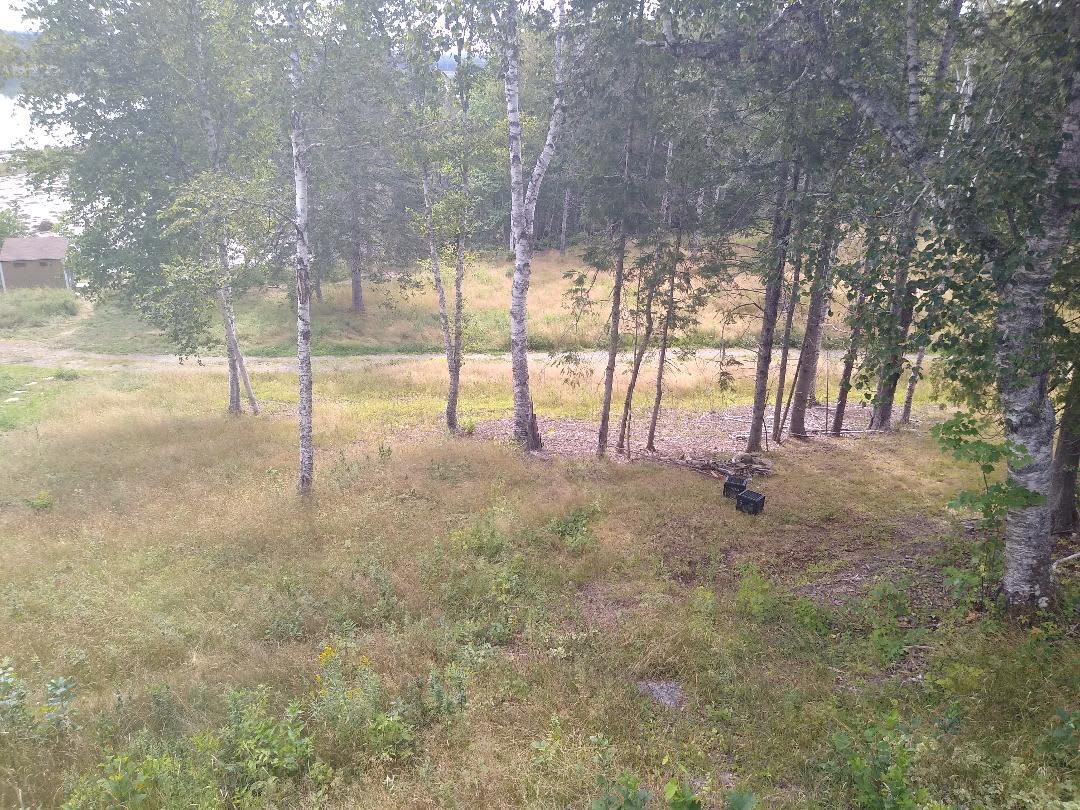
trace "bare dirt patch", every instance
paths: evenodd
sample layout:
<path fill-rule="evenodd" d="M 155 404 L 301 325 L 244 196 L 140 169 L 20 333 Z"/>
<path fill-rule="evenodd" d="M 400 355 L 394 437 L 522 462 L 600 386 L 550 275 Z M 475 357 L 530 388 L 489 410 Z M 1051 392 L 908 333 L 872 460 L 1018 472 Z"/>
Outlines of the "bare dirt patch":
<path fill-rule="evenodd" d="M 639 603 L 637 599 L 617 595 L 600 583 L 594 581 L 586 584 L 578 591 L 578 604 L 588 628 L 609 631 L 616 629 L 622 623 L 628 612 L 638 607 Z"/>
<path fill-rule="evenodd" d="M 875 583 L 886 580 L 905 584 L 904 589 L 914 609 L 934 609 L 940 607 L 947 599 L 942 584 L 940 570 L 932 562 L 932 558 L 944 550 L 944 536 L 949 528 L 945 521 L 921 515 L 915 515 L 903 522 L 887 544 L 877 541 L 846 548 L 829 549 L 828 564 L 815 569 L 813 564 L 806 569 L 810 581 L 796 587 L 795 591 L 821 604 L 839 605 L 866 594 Z"/>
<path fill-rule="evenodd" d="M 631 422 L 631 436 L 628 453 L 620 454 L 612 446 L 608 457 L 619 463 L 641 460 L 657 461 L 692 466 L 708 464 L 719 458 L 726 458 L 745 449 L 745 442 L 752 418 L 752 407 L 747 404 L 713 411 L 695 412 L 671 408 L 662 411 L 658 420 L 654 453 L 645 449 L 648 421 L 648 411 L 636 412 Z M 598 424 L 592 420 L 563 418 L 559 419 L 540 419 L 540 429 L 544 445 L 536 456 L 593 456 L 596 451 Z M 504 439 L 512 433 L 512 419 L 508 417 L 477 423 L 474 435 L 482 439 Z M 834 411 L 822 405 L 808 410 L 807 423 L 813 435 L 821 432 Z M 849 411 L 845 421 L 852 432 L 865 430 L 869 421 L 869 409 L 857 407 Z"/>

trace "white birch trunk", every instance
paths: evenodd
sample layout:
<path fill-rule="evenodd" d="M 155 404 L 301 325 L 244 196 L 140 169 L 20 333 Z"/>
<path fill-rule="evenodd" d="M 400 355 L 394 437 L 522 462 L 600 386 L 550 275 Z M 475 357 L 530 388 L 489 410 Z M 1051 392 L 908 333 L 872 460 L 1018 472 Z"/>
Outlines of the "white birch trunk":
<path fill-rule="evenodd" d="M 997 319 L 998 341 L 998 392 L 1002 403 L 1006 439 L 1016 443 L 1030 459 L 1029 463 L 1009 465 L 1009 479 L 1044 498 L 1041 503 L 1008 512 L 1005 530 L 1005 565 L 1004 588 L 1007 606 L 1016 613 L 1047 606 L 1053 597 L 1051 577 L 1051 474 L 1055 416 L 1049 393 L 1049 374 L 1046 360 L 1033 365 L 1032 358 L 1039 358 L 1045 325 L 1048 291 L 1058 260 L 1066 244 L 1080 198 L 1080 69 L 1072 75 L 1071 95 L 1061 124 L 1062 144 L 1055 161 L 1048 172 L 1044 188 L 1047 199 L 1039 229 L 1027 236 L 1025 260 L 1001 286 L 1002 302 Z M 1080 17 L 1073 19 L 1073 32 L 1080 28 Z"/>
<path fill-rule="evenodd" d="M 785 321 L 778 372 L 772 430 L 772 440 L 779 442 L 781 433 L 782 411 L 785 398 L 784 394 L 790 350 L 790 342 L 795 310 L 799 301 L 802 264 L 802 251 L 797 248 L 793 264 L 792 286 L 785 310 Z M 804 183 L 804 192 L 808 185 Z"/>
<path fill-rule="evenodd" d="M 559 30 L 556 37 L 555 54 L 555 85 L 552 111 L 544 145 L 536 161 L 527 188 L 523 176 L 522 153 L 523 141 L 519 94 L 519 47 L 517 27 L 517 0 L 509 0 L 502 19 L 505 52 L 504 61 L 504 87 L 507 113 L 511 198 L 511 230 L 515 261 L 512 283 L 510 315 L 510 336 L 514 409 L 513 424 L 513 438 L 529 450 L 539 449 L 541 441 L 533 409 L 528 366 L 527 303 L 530 280 L 536 205 L 544 175 L 553 156 L 565 113 L 564 100 L 564 43 L 561 2 Z"/>
<path fill-rule="evenodd" d="M 224 224 L 219 218 L 214 224 L 214 229 L 217 233 L 217 259 L 219 270 L 219 284 L 218 295 L 222 313 L 229 378 L 229 414 L 241 414 L 240 385 L 242 381 L 253 413 L 259 414 L 258 404 L 253 392 L 239 344 L 231 300 L 231 270 Z M 202 120 L 210 166 L 216 173 L 222 169 L 221 142 L 218 125 L 213 112 L 209 81 L 209 70 L 204 44 L 204 28 L 197 0 L 189 0 L 188 11 L 197 64 L 195 82 L 199 97 L 199 109 Z"/>
<path fill-rule="evenodd" d="M 434 222 L 434 205 L 433 192 L 429 168 L 425 165 L 421 169 L 421 175 L 425 212 L 425 227 L 429 251 L 429 264 L 436 292 L 442 338 L 449 372 L 453 377 L 453 370 L 456 363 L 444 285 L 442 280 L 437 235 Z M 448 389 L 447 427 L 452 433 L 457 431 L 456 414 L 452 414 L 449 405 L 452 398 Z"/>
<path fill-rule="evenodd" d="M 302 71 L 299 53 L 295 48 L 289 55 L 289 78 L 293 92 L 292 107 L 290 113 L 290 137 L 294 185 L 295 215 L 294 221 L 297 324 L 297 345 L 299 400 L 298 413 L 299 453 L 298 490 L 302 495 L 310 494 L 313 485 L 314 459 L 312 427 L 313 389 L 311 358 L 311 293 L 309 231 L 309 177 L 307 161 L 309 147 L 300 102 L 302 87 Z"/>
<path fill-rule="evenodd" d="M 901 416 L 899 424 L 906 425 L 910 423 L 915 391 L 922 374 L 922 366 L 924 362 L 927 349 L 925 342 L 920 346 L 907 383 L 904 402 Z"/>

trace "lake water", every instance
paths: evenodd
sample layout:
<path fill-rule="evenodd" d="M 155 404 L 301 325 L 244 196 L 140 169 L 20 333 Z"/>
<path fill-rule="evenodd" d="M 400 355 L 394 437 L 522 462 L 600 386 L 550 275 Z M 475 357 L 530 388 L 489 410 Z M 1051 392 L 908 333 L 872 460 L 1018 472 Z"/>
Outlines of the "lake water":
<path fill-rule="evenodd" d="M 32 127 L 29 113 L 19 102 L 21 82 L 14 78 L 3 83 L 0 87 L 0 152 L 22 147 L 38 148 L 56 143 L 57 139 Z"/>
<path fill-rule="evenodd" d="M 20 81 L 8 79 L 0 88 L 0 153 L 21 148 L 40 148 L 59 143 L 60 139 L 32 127 L 29 112 L 19 103 Z M 10 174 L 0 176 L 0 208 L 17 207 L 28 225 L 32 227 L 45 219 L 56 222 L 67 209 L 66 201 L 57 195 L 33 189 L 25 175 Z"/>

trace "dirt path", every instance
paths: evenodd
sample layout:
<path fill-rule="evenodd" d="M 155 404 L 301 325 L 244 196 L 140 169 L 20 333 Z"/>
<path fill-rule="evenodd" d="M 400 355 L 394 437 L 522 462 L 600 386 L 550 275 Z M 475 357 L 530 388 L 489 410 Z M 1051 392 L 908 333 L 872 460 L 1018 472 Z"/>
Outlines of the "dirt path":
<path fill-rule="evenodd" d="M 106 354 L 51 347 L 27 341 L 0 341 L 0 363 L 16 363 L 54 368 L 59 367 L 93 370 L 157 371 L 166 370 L 198 372 L 219 371 L 225 366 L 225 357 L 207 356 L 180 361 L 176 355 L 135 353 L 127 354 Z M 371 365 L 416 360 L 443 359 L 442 353 L 400 353 L 389 352 L 350 356 L 318 356 L 312 359 L 317 367 L 326 370 L 343 370 L 363 368 Z M 255 372 L 284 373 L 296 371 L 296 357 L 250 357 L 245 358 L 250 371 Z M 728 349 L 725 355 L 745 363 L 755 356 L 754 352 L 741 349 Z M 581 360 L 595 364 L 606 360 L 606 351 L 579 352 Z M 465 355 L 466 360 L 510 359 L 508 353 L 494 354 L 475 353 Z M 698 359 L 709 360 L 720 358 L 721 351 L 717 349 L 702 349 L 697 352 Z M 547 363 L 551 358 L 547 352 L 531 352 L 530 359 L 538 363 Z M 620 359 L 629 359 L 630 353 L 622 353 Z"/>

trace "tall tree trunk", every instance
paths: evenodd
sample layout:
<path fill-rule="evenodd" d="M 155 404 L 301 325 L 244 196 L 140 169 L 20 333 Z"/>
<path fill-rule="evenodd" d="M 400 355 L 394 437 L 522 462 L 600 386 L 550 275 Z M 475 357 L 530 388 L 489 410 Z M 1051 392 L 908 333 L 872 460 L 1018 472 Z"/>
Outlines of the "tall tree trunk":
<path fill-rule="evenodd" d="M 235 416 L 242 413 L 239 373 L 239 368 L 236 356 L 236 348 L 234 337 L 229 328 L 228 297 L 227 288 L 223 285 L 219 290 L 219 300 L 221 305 L 223 321 L 225 325 L 225 338 L 228 374 L 229 396 L 228 413 Z"/>
<path fill-rule="evenodd" d="M 544 145 L 536 161 L 527 188 L 523 176 L 522 153 L 522 127 L 519 96 L 519 47 L 517 26 L 518 0 L 509 0 L 500 20 L 504 42 L 504 85 L 508 126 L 508 144 L 510 160 L 511 210 L 511 228 L 514 239 L 515 264 L 512 281 L 510 316 L 511 350 L 514 412 L 513 421 L 513 438 L 528 450 L 540 449 L 541 441 L 532 403 L 528 365 L 527 308 L 536 204 L 545 173 L 553 156 L 565 113 L 563 95 L 565 82 L 564 69 L 564 32 L 561 0 L 555 51 L 555 85 L 552 110 Z"/>
<path fill-rule="evenodd" d="M 560 231 L 559 246 L 560 256 L 565 256 L 567 241 L 567 233 L 572 194 L 570 187 L 567 185 L 564 190 Z"/>
<path fill-rule="evenodd" d="M 640 342 L 635 350 L 620 421 L 617 445 L 617 451 L 629 453 L 629 427 L 632 410 L 633 399 L 643 359 L 648 350 L 654 327 L 654 323 L 652 309 L 656 285 L 650 280 L 647 288 L 644 309 L 644 327 Z M 640 303 L 640 286 L 637 298 Z"/>
<path fill-rule="evenodd" d="M 363 249 L 358 247 L 354 252 L 352 259 L 352 265 L 350 269 L 351 283 L 351 312 L 355 314 L 360 314 L 364 312 L 365 307 L 362 275 L 363 263 Z"/>
<path fill-rule="evenodd" d="M 616 239 L 614 277 L 608 341 L 608 353 L 604 376 L 598 436 L 597 455 L 602 458 L 606 453 L 608 443 L 610 414 L 614 376 L 619 346 L 619 323 L 621 316 L 621 300 L 624 277 L 626 246 L 626 236 L 621 222 Z"/>
<path fill-rule="evenodd" d="M 452 358 L 449 369 L 450 377 L 446 412 L 448 425 L 453 432 L 458 432 L 458 404 L 460 388 L 460 374 L 463 361 L 462 351 L 463 337 L 463 312 L 464 300 L 463 293 L 468 224 L 469 174 L 468 154 L 462 157 L 461 172 L 461 190 L 466 207 L 461 212 L 456 239 L 455 254 L 454 298 L 454 318 L 452 332 Z M 468 112 L 467 97 L 464 102 L 462 117 L 462 125 L 464 131 Z"/>
<path fill-rule="evenodd" d="M 871 283 L 876 279 L 878 262 L 880 251 L 879 228 L 872 218 L 868 226 L 865 240 L 863 278 L 858 282 L 860 286 L 852 313 L 853 319 L 851 336 L 848 350 L 845 356 L 839 388 L 832 430 L 833 435 L 841 435 L 846 414 L 846 406 L 851 387 L 851 379 L 858 353 L 861 336 L 861 321 L 864 314 L 865 298 L 863 284 Z"/>
<path fill-rule="evenodd" d="M 229 380 L 229 413 L 235 415 L 241 414 L 240 386 L 242 381 L 253 412 L 259 414 L 258 403 L 253 393 L 236 332 L 235 319 L 231 302 L 231 270 L 225 224 L 221 217 L 216 217 L 212 226 L 217 235 L 217 259 L 220 276 L 218 294 L 223 319 Z M 197 61 L 195 82 L 199 97 L 199 107 L 210 166 L 216 173 L 222 170 L 222 148 L 218 122 L 213 112 L 209 80 L 210 69 L 204 43 L 204 23 L 197 1 L 189 0 L 188 11 L 191 35 Z"/>
<path fill-rule="evenodd" d="M 669 338 L 675 314 L 675 284 L 679 261 L 681 234 L 677 234 L 673 254 L 671 258 L 671 266 L 668 283 L 665 318 L 661 326 L 655 396 L 650 421 L 646 447 L 646 451 L 655 452 L 655 436 L 663 392 L 663 380 L 666 364 L 666 358 Z"/>
<path fill-rule="evenodd" d="M 260 411 L 250 380 L 243 355 L 239 348 L 234 312 L 231 301 L 231 285 L 225 284 L 219 290 L 219 294 L 225 331 L 230 379 L 230 413 L 237 414 L 241 413 L 240 398 L 240 387 L 242 386 L 253 414 L 258 415 Z"/>
<path fill-rule="evenodd" d="M 462 202 L 459 209 L 455 249 L 454 298 L 454 318 L 452 328 L 451 360 L 449 366 L 449 385 L 446 411 L 447 423 L 451 431 L 456 433 L 459 429 L 458 406 L 460 387 L 460 376 L 463 360 L 462 354 L 464 322 L 463 317 L 465 264 L 466 250 L 471 218 L 470 181 L 471 148 L 469 138 L 469 116 L 472 84 L 467 75 L 459 70 L 455 75 L 457 97 L 460 108 L 460 127 L 463 144 L 459 168 Z M 456 61 L 459 66 L 466 64 L 468 58 L 463 39 L 458 39 Z"/>
<path fill-rule="evenodd" d="M 1053 595 L 1051 577 L 1051 508 L 1049 503 L 1055 418 L 1049 395 L 1049 374 L 1045 360 L 1033 364 L 1032 358 L 1040 358 L 1046 319 L 1047 295 L 1057 262 L 1065 246 L 1080 197 L 1080 69 L 1073 70 L 1071 93 L 1062 121 L 1062 145 L 1045 181 L 1046 200 L 1039 228 L 1033 230 L 1026 239 L 1024 261 L 998 286 L 1003 300 L 997 316 L 998 348 L 998 390 L 1003 410 L 1006 439 L 1015 443 L 1029 457 L 1021 463 L 1009 463 L 1009 480 L 1046 499 L 1032 506 L 1010 510 L 1006 519 L 1005 536 L 1006 543 L 1004 588 L 1007 605 L 1014 612 L 1026 612 L 1048 604 Z M 1075 10 L 1071 28 L 1074 35 L 1080 27 L 1080 16 Z"/>
<path fill-rule="evenodd" d="M 254 394 L 244 356 L 238 349 L 237 353 L 238 367 L 242 383 L 251 408 L 254 415 L 258 415 L 261 411 L 257 400 Z"/>
<path fill-rule="evenodd" d="M 757 358 L 751 423 L 746 448 L 747 452 L 758 452 L 761 448 L 768 394 L 768 380 L 773 348 L 773 341 L 784 277 L 788 239 L 791 227 L 791 217 L 788 207 L 789 162 L 782 159 L 779 170 L 772 231 L 772 244 L 773 254 L 767 277 Z M 799 182 L 799 170 L 797 164 L 792 172 L 794 176 L 793 187 L 797 190 Z"/>
<path fill-rule="evenodd" d="M 920 344 L 907 384 L 904 402 L 901 416 L 899 424 L 906 425 L 910 423 L 915 391 L 922 374 L 922 366 L 924 362 L 927 349 L 925 342 Z"/>
<path fill-rule="evenodd" d="M 310 494 L 313 485 L 314 457 L 312 429 L 313 387 L 311 358 L 310 271 L 311 258 L 309 244 L 308 210 L 309 206 L 309 177 L 307 163 L 308 144 L 303 115 L 300 108 L 303 85 L 302 70 L 298 48 L 289 53 L 289 77 L 293 93 L 292 107 L 290 113 L 290 136 L 293 170 L 295 210 L 295 251 L 299 401 L 298 406 L 299 453 L 298 490 L 302 495 Z"/>
<path fill-rule="evenodd" d="M 842 372 L 839 383 L 836 404 L 831 430 L 832 435 L 840 436 L 842 432 L 848 396 L 851 388 L 851 379 L 859 348 L 859 342 L 861 338 L 861 321 L 864 297 L 861 289 L 852 310 L 852 328 L 848 348 L 844 357 Z"/>
<path fill-rule="evenodd" d="M 454 319 L 452 331 L 452 357 L 449 368 L 449 385 L 446 411 L 447 423 L 450 430 L 455 433 L 459 431 L 458 406 L 460 387 L 460 374 L 463 361 L 462 353 L 463 331 L 463 291 L 466 243 L 467 237 L 463 228 L 456 236 L 456 251 L 454 294 Z M 467 179 L 466 179 L 465 193 L 467 197 Z"/>
<path fill-rule="evenodd" d="M 231 300 L 231 269 L 228 257 L 228 249 L 224 235 L 223 225 L 220 221 L 215 224 L 220 233 L 217 245 L 220 284 L 218 295 L 222 314 L 228 369 L 229 401 L 228 412 L 232 415 L 242 414 L 240 386 L 240 362 L 239 349 Z"/>
<path fill-rule="evenodd" d="M 615 243 L 615 263 L 609 327 L 608 354 L 604 377 L 598 436 L 597 455 L 602 458 L 606 453 L 609 436 L 610 411 L 615 370 L 619 345 L 621 313 L 621 303 L 625 272 L 626 240 L 625 218 L 629 195 L 630 165 L 634 128 L 632 118 L 627 124 L 624 140 L 623 159 L 623 169 L 620 218 Z M 637 80 L 635 76 L 633 95 L 636 97 Z"/>
<path fill-rule="evenodd" d="M 1066 534 L 1077 530 L 1077 510 L 1076 506 L 1077 470 L 1080 459 L 1080 364 L 1074 364 L 1070 384 L 1065 395 L 1065 401 L 1058 429 L 1058 437 L 1053 459 L 1050 506 L 1052 513 L 1052 524 L 1051 529 L 1054 534 Z"/>
<path fill-rule="evenodd" d="M 781 433 L 782 411 L 784 400 L 784 393 L 794 315 L 800 296 L 800 280 L 803 257 L 801 249 L 797 249 L 794 257 L 792 285 L 785 312 L 785 322 L 782 341 L 773 417 L 772 434 L 773 440 L 779 442 Z"/>
<path fill-rule="evenodd" d="M 895 276 L 889 317 L 888 346 L 889 354 L 880 374 L 870 424 L 871 430 L 890 431 L 896 391 L 904 364 L 904 350 L 913 316 L 914 301 L 909 286 L 911 259 L 914 250 L 919 218 L 918 205 L 913 205 L 897 245 L 898 262 Z"/>
<path fill-rule="evenodd" d="M 812 386 L 816 386 L 816 375 L 809 373 L 817 366 L 820 341 L 832 291 L 832 260 L 835 223 L 831 218 L 822 236 L 822 243 L 810 299 L 806 328 L 799 359 L 800 373 L 794 392 L 791 413 L 791 435 L 804 438 L 807 434 L 805 423 L 806 412 L 814 392 Z"/>
<path fill-rule="evenodd" d="M 428 166 L 421 167 L 421 175 L 425 213 L 425 228 L 429 253 L 429 265 L 436 292 L 441 332 L 448 369 L 452 378 L 456 361 L 444 286 L 441 274 L 437 235 L 434 222 L 434 202 L 432 184 Z M 451 397 L 448 389 L 446 417 L 448 429 L 453 433 L 457 430 L 456 407 L 456 395 Z M 450 406 L 451 398 L 455 406 L 452 413 Z"/>

